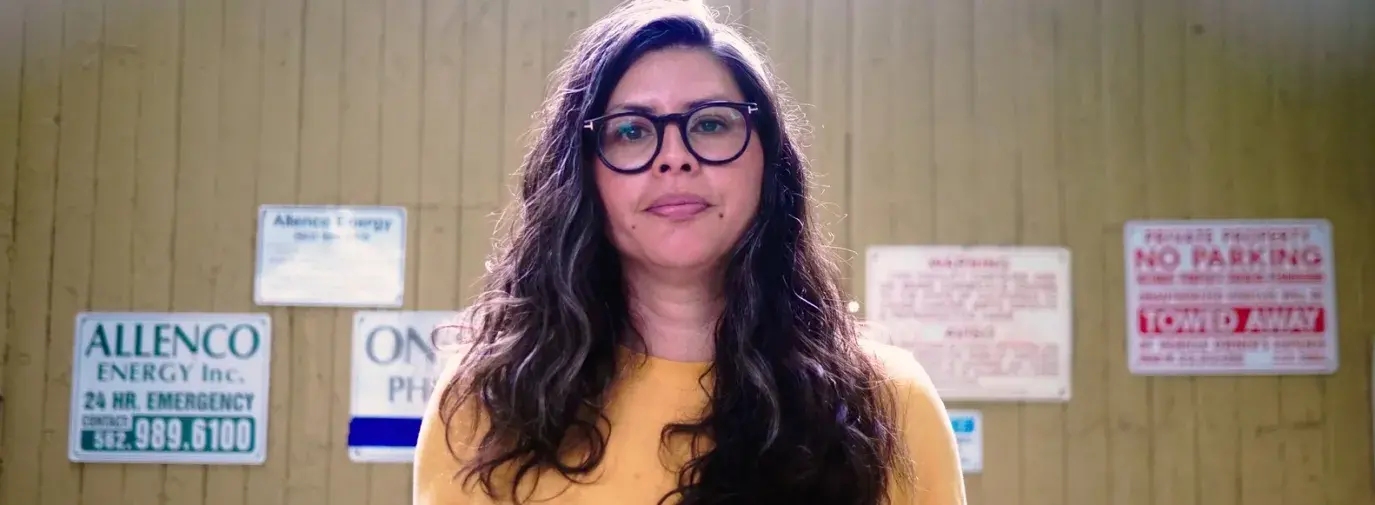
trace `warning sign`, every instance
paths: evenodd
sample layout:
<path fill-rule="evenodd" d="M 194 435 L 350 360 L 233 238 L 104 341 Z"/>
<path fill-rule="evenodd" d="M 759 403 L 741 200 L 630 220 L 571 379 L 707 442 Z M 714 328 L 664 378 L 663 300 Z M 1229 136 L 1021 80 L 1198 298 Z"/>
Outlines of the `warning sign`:
<path fill-rule="evenodd" d="M 1151 375 L 1296 374 L 1329 374 L 1337 369 L 1336 308 L 1331 226 L 1326 220 L 1137 221 L 1127 223 L 1124 229 L 1129 367 L 1133 373 Z"/>
<path fill-rule="evenodd" d="M 930 374 L 943 400 L 999 401 L 1069 401 L 1072 340 L 1069 251 L 1063 248 L 1043 247 L 874 246 L 867 252 L 866 319 L 875 337 L 910 350 Z"/>

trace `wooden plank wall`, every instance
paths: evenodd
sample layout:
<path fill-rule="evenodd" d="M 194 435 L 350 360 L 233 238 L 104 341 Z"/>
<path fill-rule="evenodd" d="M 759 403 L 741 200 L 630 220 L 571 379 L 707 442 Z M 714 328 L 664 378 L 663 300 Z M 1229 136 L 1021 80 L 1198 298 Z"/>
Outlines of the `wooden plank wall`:
<path fill-rule="evenodd" d="M 821 195 L 838 247 L 856 252 L 873 243 L 1068 244 L 1075 254 L 1074 400 L 1066 405 L 975 405 L 986 412 L 986 472 L 968 479 L 972 505 L 1352 505 L 1372 503 L 1370 348 L 1375 316 L 1375 2 L 1358 0 L 737 0 L 719 3 L 763 40 L 814 124 L 810 151 L 826 187 Z M 250 311 L 255 206 L 265 203 L 406 204 L 412 217 L 407 309 L 453 309 L 463 305 L 488 249 L 491 213 L 508 200 L 502 186 L 522 156 L 523 133 L 571 33 L 611 7 L 610 0 L 0 0 L 0 248 L 8 253 L 0 265 L 0 393 L 0 504 L 336 505 L 406 503 L 409 495 L 409 466 L 351 464 L 345 455 L 350 312 L 330 309 L 275 309 L 269 460 L 263 467 L 72 465 L 65 456 L 73 315 L 79 310 Z M 1334 377 L 1139 378 L 1125 372 L 1121 223 L 1141 217 L 1327 217 L 1336 225 L 1342 367 Z M 852 292 L 862 293 L 863 264 L 850 267 Z"/>

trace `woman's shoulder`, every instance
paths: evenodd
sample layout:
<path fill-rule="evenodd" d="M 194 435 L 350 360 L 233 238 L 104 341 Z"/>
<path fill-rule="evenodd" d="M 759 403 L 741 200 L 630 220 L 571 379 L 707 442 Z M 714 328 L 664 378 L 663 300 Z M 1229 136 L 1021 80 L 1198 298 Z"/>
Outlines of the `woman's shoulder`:
<path fill-rule="evenodd" d="M 930 376 L 910 351 L 886 342 L 880 333 L 866 331 L 864 335 L 860 337 L 859 342 L 861 349 L 869 355 L 879 367 L 879 371 L 888 380 L 902 386 L 924 388 L 931 385 Z"/>
<path fill-rule="evenodd" d="M 904 441 L 905 451 L 913 464 L 915 483 L 893 489 L 892 503 L 917 503 L 939 505 L 965 505 L 966 499 L 956 440 L 947 411 L 930 376 L 912 353 L 897 346 L 886 343 L 883 333 L 868 327 L 860 341 L 862 348 L 872 356 L 889 382 L 895 386 L 898 416 L 897 426 Z"/>
<path fill-rule="evenodd" d="M 860 347 L 873 359 L 885 381 L 892 385 L 904 423 L 908 425 L 944 424 L 947 415 L 934 383 L 926 370 L 910 351 L 886 342 L 881 333 L 867 327 L 863 336 L 859 339 Z"/>
<path fill-rule="evenodd" d="M 925 370 L 910 351 L 892 344 L 886 343 L 875 338 L 866 336 L 859 339 L 860 347 L 880 365 L 880 371 L 890 379 L 897 381 L 919 379 L 926 376 Z"/>
<path fill-rule="evenodd" d="M 426 408 L 425 418 L 429 421 L 445 421 L 452 435 L 446 442 L 454 443 L 453 435 L 460 434 L 467 435 L 462 439 L 471 438 L 475 420 L 471 414 L 481 414 L 473 409 L 473 402 L 465 401 L 461 404 L 457 403 L 462 397 L 467 385 L 467 377 L 464 371 L 470 364 L 470 359 L 475 350 L 464 313 L 436 327 L 433 334 L 435 349 L 435 360 L 436 372 L 434 388 Z"/>
<path fill-rule="evenodd" d="M 435 348 L 436 363 L 440 369 L 439 377 L 441 386 L 458 376 L 463 364 L 474 349 L 473 340 L 475 333 L 475 316 L 470 306 L 458 312 L 453 316 L 437 325 L 433 330 L 431 337 Z"/>
<path fill-rule="evenodd" d="M 466 357 L 472 352 L 473 348 L 456 325 L 449 322 L 436 327 L 435 335 L 437 376 L 433 391 L 426 406 L 416 444 L 412 473 L 412 502 L 418 504 L 434 504 L 454 501 L 456 497 L 469 496 L 470 489 L 464 487 L 462 479 L 455 479 L 463 462 L 475 455 L 477 436 L 486 426 L 485 420 L 471 402 L 454 403 L 464 385 L 458 382 L 462 380 Z"/>

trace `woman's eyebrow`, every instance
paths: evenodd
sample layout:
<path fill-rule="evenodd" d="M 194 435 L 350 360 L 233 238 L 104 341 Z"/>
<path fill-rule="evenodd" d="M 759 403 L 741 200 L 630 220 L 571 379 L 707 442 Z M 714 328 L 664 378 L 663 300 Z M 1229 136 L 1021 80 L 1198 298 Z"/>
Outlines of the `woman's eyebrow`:
<path fill-rule="evenodd" d="M 654 107 L 637 103 L 621 103 L 607 109 L 607 113 L 626 112 L 637 112 L 651 114 L 655 112 Z"/>
<path fill-rule="evenodd" d="M 656 113 L 656 108 L 652 106 L 636 102 L 621 102 L 612 106 L 607 109 L 607 113 L 613 113 L 626 111 L 652 114 Z M 705 97 L 690 101 L 683 106 L 681 110 L 687 110 L 705 103 L 719 101 L 732 101 L 724 94 L 710 94 Z"/>
<path fill-rule="evenodd" d="M 700 99 L 689 102 L 684 109 L 689 109 L 709 102 L 726 101 L 735 101 L 722 94 L 712 94 Z"/>

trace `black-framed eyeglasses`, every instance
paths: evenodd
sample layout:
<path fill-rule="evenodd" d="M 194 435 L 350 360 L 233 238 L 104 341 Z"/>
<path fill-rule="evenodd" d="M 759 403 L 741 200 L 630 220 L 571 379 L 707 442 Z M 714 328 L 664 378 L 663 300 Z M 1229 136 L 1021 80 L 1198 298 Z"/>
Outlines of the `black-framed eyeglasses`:
<path fill-rule="evenodd" d="M 716 165 L 728 163 L 743 155 L 751 139 L 752 115 L 759 110 L 755 102 L 714 101 L 700 104 L 684 112 L 656 115 L 635 111 L 613 113 L 584 121 L 583 128 L 593 136 L 598 156 L 607 166 L 618 173 L 631 174 L 641 173 L 649 168 L 662 149 L 664 132 L 667 124 L 676 124 L 688 151 L 703 164 Z"/>

